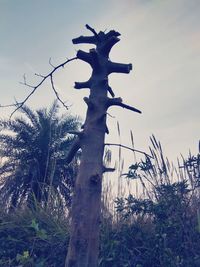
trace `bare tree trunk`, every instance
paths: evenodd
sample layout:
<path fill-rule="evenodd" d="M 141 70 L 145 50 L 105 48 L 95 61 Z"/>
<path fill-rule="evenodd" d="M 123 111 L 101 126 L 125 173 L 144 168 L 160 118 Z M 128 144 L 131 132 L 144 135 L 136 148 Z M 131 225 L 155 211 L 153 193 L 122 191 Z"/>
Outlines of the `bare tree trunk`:
<path fill-rule="evenodd" d="M 113 45 L 119 41 L 119 33 L 114 31 L 106 33 L 100 32 L 98 34 L 90 27 L 87 24 L 86 27 L 95 35 L 89 37 L 81 36 L 73 40 L 73 43 L 91 43 L 96 45 L 96 49 L 92 49 L 87 53 L 80 50 L 76 53 L 78 58 L 90 64 L 93 70 L 91 78 L 86 82 L 81 83 L 75 82 L 75 89 L 90 88 L 90 93 L 89 98 L 83 98 L 88 107 L 85 122 L 83 126 L 83 131 L 77 134 L 78 136 L 77 141 L 71 151 L 69 158 L 69 162 L 80 147 L 82 151 L 81 161 L 77 179 L 76 180 L 72 206 L 70 236 L 70 240 L 66 262 L 66 267 L 97 267 L 98 263 L 99 237 L 101 202 L 102 180 L 103 172 L 107 171 L 103 164 L 104 145 L 105 133 L 108 132 L 106 120 L 107 109 L 112 105 L 116 105 L 124 107 L 121 98 L 108 98 L 107 92 L 114 96 L 112 89 L 108 86 L 108 75 L 113 72 L 124 73 L 129 73 L 132 66 L 131 64 L 124 64 L 114 63 L 109 60 L 109 53 Z"/>

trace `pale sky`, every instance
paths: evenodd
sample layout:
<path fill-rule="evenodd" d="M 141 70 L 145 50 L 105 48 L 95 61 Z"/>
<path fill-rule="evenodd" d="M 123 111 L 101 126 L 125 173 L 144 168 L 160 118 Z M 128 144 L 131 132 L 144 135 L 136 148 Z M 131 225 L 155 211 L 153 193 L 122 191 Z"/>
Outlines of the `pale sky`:
<path fill-rule="evenodd" d="M 119 74 L 110 75 L 110 84 L 116 95 L 122 97 L 125 103 L 132 105 L 143 111 L 142 115 L 118 108 L 113 108 L 109 112 L 114 118 L 109 118 L 110 135 L 106 138 L 110 142 L 118 142 L 118 137 L 116 124 L 119 120 L 121 131 L 121 142 L 126 145 L 131 145 L 130 138 L 130 130 L 134 132 L 135 147 L 148 152 L 149 136 L 153 133 L 162 143 L 165 153 L 170 159 L 175 160 L 180 154 L 187 155 L 190 148 L 193 153 L 197 153 L 200 136 L 200 104 L 200 0 L 104 0 L 98 1 L 88 0 L 0 0 L 0 101 L 1 105 L 13 103 L 14 96 L 20 102 L 31 90 L 18 83 L 23 80 L 23 74 L 26 73 L 27 81 L 34 85 L 38 80 L 34 73 L 46 74 L 52 69 L 48 63 L 50 56 L 54 65 L 61 63 L 67 58 L 74 57 L 79 48 L 88 50 L 89 46 L 79 45 L 73 45 L 71 40 L 81 35 L 91 35 L 83 26 L 87 23 L 98 31 L 115 29 L 121 33 L 121 40 L 113 49 L 111 53 L 111 61 L 133 64 L 133 70 L 129 75 Z M 90 68 L 84 62 L 73 62 L 55 75 L 55 83 L 61 96 L 71 105 L 70 112 L 81 115 L 84 119 L 86 108 L 81 98 L 88 94 L 88 89 L 79 91 L 72 88 L 75 81 L 86 81 L 90 76 Z M 52 102 L 54 97 L 50 88 L 49 83 L 45 83 L 26 104 L 34 108 L 49 106 Z M 0 109 L 1 117 L 9 116 L 11 109 Z"/>

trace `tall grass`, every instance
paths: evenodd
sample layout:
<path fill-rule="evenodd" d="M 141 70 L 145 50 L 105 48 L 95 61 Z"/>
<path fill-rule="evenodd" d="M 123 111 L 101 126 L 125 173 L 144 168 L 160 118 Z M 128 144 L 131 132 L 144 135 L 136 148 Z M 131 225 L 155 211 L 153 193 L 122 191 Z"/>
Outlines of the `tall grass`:
<path fill-rule="evenodd" d="M 160 142 L 152 135 L 149 157 L 144 155 L 142 160 L 137 160 L 137 154 L 133 153 L 133 161 L 128 171 L 124 168 L 121 146 L 119 149 L 119 156 L 116 171 L 112 176 L 116 176 L 115 183 L 110 177 L 110 173 L 105 174 L 102 199 L 102 213 L 101 236 L 99 266 L 102 267 L 200 267 L 200 261 L 200 187 L 200 152 L 195 156 L 190 153 L 188 157 L 179 159 L 177 167 L 165 157 Z M 2 209 L 0 213 L 0 267 L 59 267 L 64 265 L 69 237 L 69 214 L 63 206 L 56 202 L 53 195 L 45 209 L 38 205 L 36 211 L 25 208 L 7 213 Z M 105 157 L 105 163 L 108 167 L 112 160 L 111 152 L 107 150 Z M 133 136 L 131 135 L 132 148 L 134 148 Z"/>
<path fill-rule="evenodd" d="M 153 135 L 150 139 L 151 143 L 149 156 L 145 156 L 143 160 L 137 161 L 136 155 L 134 155 L 135 160 L 130 167 L 124 178 L 129 189 L 125 191 L 118 189 L 119 194 L 115 200 L 115 207 L 112 214 L 112 225 L 108 226 L 109 232 L 102 231 L 101 254 L 101 261 L 100 266 L 104 267 L 111 266 L 163 267 L 180 266 L 186 266 L 190 267 L 200 266 L 200 254 L 199 250 L 200 244 L 200 186 L 200 150 L 196 157 L 191 155 L 191 152 L 187 158 L 180 159 L 177 166 L 171 162 L 164 155 L 161 144 Z M 108 197 L 104 197 L 109 205 L 112 195 L 109 185 L 106 193 Z M 117 185 L 125 187 L 121 182 Z M 133 189 L 132 193 L 130 188 Z"/>

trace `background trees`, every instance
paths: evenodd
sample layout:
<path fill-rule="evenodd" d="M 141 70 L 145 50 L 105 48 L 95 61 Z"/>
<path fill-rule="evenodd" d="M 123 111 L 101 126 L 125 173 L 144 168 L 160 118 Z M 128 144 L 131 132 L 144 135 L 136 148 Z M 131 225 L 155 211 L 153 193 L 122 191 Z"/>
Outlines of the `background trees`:
<path fill-rule="evenodd" d="M 3 159 L 2 164 L 0 169 L 1 179 L 0 197 L 3 204 L 7 205 L 8 208 L 20 206 L 26 203 L 33 208 L 35 202 L 39 202 L 43 205 L 47 205 L 52 193 L 63 203 L 69 205 L 71 200 L 71 192 L 76 174 L 77 164 L 77 158 L 69 165 L 66 162 L 66 156 L 74 139 L 68 132 L 76 130 L 80 124 L 78 117 L 67 115 L 59 116 L 59 106 L 55 101 L 49 109 L 44 108 L 36 111 L 31 110 L 28 106 L 24 106 L 20 109 L 21 115 L 12 120 L 0 120 L 1 127 L 0 140 L 0 154 Z"/>

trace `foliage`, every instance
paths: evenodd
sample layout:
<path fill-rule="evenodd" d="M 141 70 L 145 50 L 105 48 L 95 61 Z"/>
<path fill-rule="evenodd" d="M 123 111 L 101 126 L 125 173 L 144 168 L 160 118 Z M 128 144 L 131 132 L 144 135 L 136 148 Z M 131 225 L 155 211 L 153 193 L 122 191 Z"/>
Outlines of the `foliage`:
<path fill-rule="evenodd" d="M 160 142 L 159 143 L 154 136 L 151 138 L 152 144 L 151 153 L 151 157 L 146 156 L 145 160 L 134 163 L 130 166 L 129 171 L 126 176 L 134 181 L 138 179 L 141 183 L 143 190 L 143 195 L 136 197 L 130 194 L 126 197 L 118 197 L 115 202 L 119 220 L 119 231 L 117 235 L 111 233 L 110 241 L 104 243 L 116 244 L 112 248 L 111 244 L 106 250 L 109 254 L 108 259 L 112 262 L 112 266 L 137 266 L 137 264 L 143 267 L 170 267 L 183 266 L 194 267 L 200 265 L 200 255 L 199 251 L 200 243 L 199 218 L 200 190 L 199 192 L 199 174 L 200 164 L 199 160 L 200 154 L 196 156 L 189 155 L 188 159 L 183 159 L 183 166 L 179 166 L 178 172 L 169 162 L 164 156 Z M 104 255 L 104 261 L 101 266 L 109 266 Z M 142 235 L 139 243 L 137 244 L 138 235 Z M 125 252 L 119 257 L 121 249 Z M 142 236 L 144 229 L 148 231 Z M 120 264 L 118 259 L 123 260 Z"/>
<path fill-rule="evenodd" d="M 144 222 L 147 220 L 149 224 L 153 226 L 153 234 L 146 243 L 144 236 L 141 240 L 143 245 L 149 249 L 143 254 L 143 248 L 136 247 L 140 253 L 140 261 L 143 266 L 197 266 L 194 259 L 196 258 L 196 262 L 200 263 L 200 255 L 198 249 L 197 249 L 200 244 L 199 238 L 200 234 L 197 229 L 197 222 L 195 214 L 193 212 L 189 202 L 189 193 L 188 186 L 184 181 L 182 182 L 175 183 L 168 185 L 162 185 L 156 188 L 158 199 L 154 201 L 147 199 L 137 199 L 130 195 L 124 199 L 116 199 L 116 207 L 121 216 L 121 220 L 126 220 L 126 224 L 130 218 Z M 148 261 L 147 263 L 145 254 L 149 251 Z M 138 231 L 142 232 L 143 228 Z"/>
<path fill-rule="evenodd" d="M 200 213 L 199 208 L 200 200 L 199 187 L 193 183 L 197 180 L 195 175 L 190 174 L 190 179 L 187 170 L 180 165 L 178 176 L 183 178 L 173 182 L 169 164 L 159 160 L 159 165 L 154 157 L 145 169 L 141 161 L 135 174 L 145 188 L 145 193 L 138 197 L 133 194 L 127 196 L 119 197 L 115 200 L 115 204 L 117 215 L 111 213 L 105 201 L 104 203 L 101 229 L 99 267 L 196 267 L 200 266 Z M 69 241 L 69 236 L 68 217 L 63 217 L 63 213 L 61 208 L 44 210 L 39 204 L 36 210 L 27 209 L 23 210 L 16 209 L 15 212 L 10 213 L 0 212 L 0 267 L 48 267 L 57 267 L 64 266 L 67 245 Z M 156 155 L 156 151 L 153 151 L 158 159 L 162 159 L 160 155 Z M 167 166 L 165 170 L 157 169 L 163 166 Z M 109 201 L 109 195 L 103 197 Z M 107 192 L 110 196 L 110 187 Z"/>
<path fill-rule="evenodd" d="M 137 199 L 131 195 L 125 199 L 120 199 L 116 200 L 116 207 L 121 219 L 117 221 L 113 221 L 111 217 L 104 220 L 101 229 L 100 258 L 99 267 L 106 267 L 112 266 L 117 267 L 125 266 L 130 267 L 134 266 L 147 267 L 166 267 L 171 266 L 180 267 L 185 266 L 192 267 L 199 266 L 200 256 L 199 250 L 200 242 L 200 232 L 199 232 L 196 208 L 192 202 L 188 205 L 184 204 L 189 200 L 188 197 L 190 193 L 187 189 L 187 183 L 176 183 L 169 186 L 162 186 L 157 189 L 160 196 L 159 201 L 153 201 L 146 199 Z M 40 266 L 51 267 L 64 266 L 67 245 L 69 239 L 67 218 L 60 217 L 60 215 L 51 214 L 39 208 L 35 211 L 27 209 L 23 211 L 17 211 L 11 214 L 1 213 L 0 228 L 0 267 L 10 266 L 14 267 L 21 266 L 27 267 Z"/>
<path fill-rule="evenodd" d="M 69 205 L 71 198 L 71 191 L 76 173 L 77 162 L 75 161 L 70 165 L 66 165 L 66 157 L 74 138 L 67 132 L 76 130 L 80 124 L 79 118 L 68 115 L 58 116 L 59 108 L 55 101 L 48 111 L 46 108 L 35 111 L 24 105 L 21 109 L 22 116 L 11 120 L 0 120 L 1 133 L 0 134 L 0 154 L 3 159 L 0 171 L 1 178 L 0 191 L 1 202 L 9 208 L 20 206 L 28 202 L 29 206 L 34 206 L 35 202 L 47 204 L 52 195 L 60 202 Z"/>
<path fill-rule="evenodd" d="M 17 266 L 30 267 L 57 267 L 62 266 L 65 259 L 67 243 L 69 238 L 68 229 L 68 224 L 66 218 L 53 216 L 42 209 L 38 207 L 37 212 L 29 209 L 17 211 L 9 215 L 1 212 L 0 227 L 0 267 L 6 267 L 10 266 L 13 267 Z"/>

